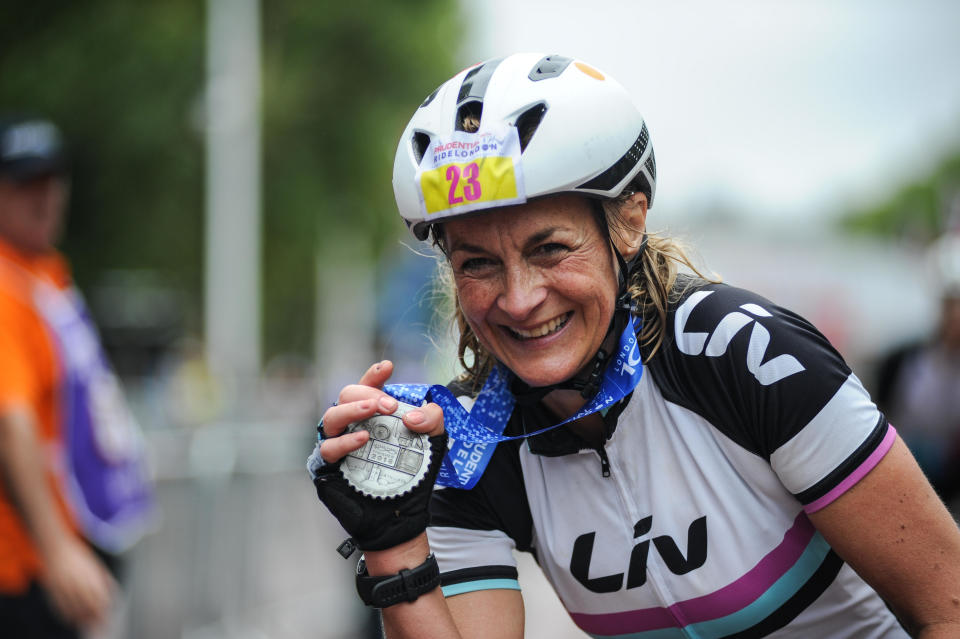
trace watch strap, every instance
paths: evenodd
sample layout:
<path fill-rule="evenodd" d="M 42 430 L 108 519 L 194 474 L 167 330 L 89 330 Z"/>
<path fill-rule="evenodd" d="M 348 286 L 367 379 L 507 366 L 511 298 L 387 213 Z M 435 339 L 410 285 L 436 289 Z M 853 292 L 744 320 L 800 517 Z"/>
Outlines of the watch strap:
<path fill-rule="evenodd" d="M 421 595 L 431 591 L 440 585 L 440 573 L 438 564 L 434 555 L 430 553 L 424 562 L 415 568 L 401 570 L 397 574 L 381 576 L 369 576 L 362 556 L 357 566 L 356 585 L 358 594 L 366 605 L 378 608 L 384 608 L 398 603 L 415 601 Z"/>

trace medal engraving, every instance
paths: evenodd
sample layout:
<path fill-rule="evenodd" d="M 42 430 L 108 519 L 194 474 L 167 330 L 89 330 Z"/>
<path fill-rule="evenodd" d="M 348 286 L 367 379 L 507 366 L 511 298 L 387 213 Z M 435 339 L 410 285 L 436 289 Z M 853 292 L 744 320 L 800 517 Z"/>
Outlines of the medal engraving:
<path fill-rule="evenodd" d="M 361 448 L 348 454 L 341 464 L 340 469 L 347 482 L 357 491 L 367 496 L 384 499 L 400 496 L 409 492 L 423 479 L 430 465 L 430 447 L 427 435 L 415 433 L 406 428 L 401 420 L 402 416 L 416 407 L 400 402 L 397 411 L 390 415 L 379 415 L 348 425 L 346 432 L 366 430 L 370 433 L 370 440 Z"/>

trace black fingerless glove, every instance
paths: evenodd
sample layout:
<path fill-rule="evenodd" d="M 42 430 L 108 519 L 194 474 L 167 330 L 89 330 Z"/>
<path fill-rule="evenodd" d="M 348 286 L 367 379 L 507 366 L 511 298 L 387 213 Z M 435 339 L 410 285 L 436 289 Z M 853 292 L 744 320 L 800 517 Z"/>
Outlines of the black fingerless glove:
<path fill-rule="evenodd" d="M 432 490 L 447 448 L 447 433 L 429 438 L 431 462 L 426 474 L 420 482 L 408 493 L 393 498 L 377 498 L 364 495 L 350 486 L 340 471 L 340 462 L 323 464 L 316 472 L 314 482 L 319 498 L 352 537 L 361 550 L 384 550 L 414 538 L 426 529 L 429 521 L 429 502 Z"/>

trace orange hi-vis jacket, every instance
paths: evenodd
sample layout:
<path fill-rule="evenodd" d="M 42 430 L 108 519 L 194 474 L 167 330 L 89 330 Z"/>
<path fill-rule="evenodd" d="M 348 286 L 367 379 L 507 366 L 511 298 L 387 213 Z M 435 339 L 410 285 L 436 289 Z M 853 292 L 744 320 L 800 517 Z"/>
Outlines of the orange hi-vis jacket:
<path fill-rule="evenodd" d="M 27 409 L 32 415 L 44 458 L 46 474 L 60 511 L 68 525 L 76 530 L 76 523 L 65 498 L 63 478 L 65 459 L 62 425 L 61 389 L 63 374 L 56 350 L 57 346 L 33 300 L 30 276 L 39 277 L 62 289 L 70 286 L 70 270 L 60 253 L 53 252 L 38 257 L 26 256 L 0 238 L 0 415 L 10 410 Z M 0 594 L 16 594 L 24 592 L 42 569 L 42 563 L 25 523 L 13 504 L 5 481 L 0 481 Z"/>

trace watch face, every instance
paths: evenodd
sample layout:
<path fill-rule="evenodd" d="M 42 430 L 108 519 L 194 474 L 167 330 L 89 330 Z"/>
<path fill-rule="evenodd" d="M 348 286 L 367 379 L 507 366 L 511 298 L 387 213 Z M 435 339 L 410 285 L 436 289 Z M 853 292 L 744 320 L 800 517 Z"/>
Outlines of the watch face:
<path fill-rule="evenodd" d="M 348 454 L 340 465 L 340 469 L 347 482 L 357 491 L 367 496 L 384 499 L 395 497 L 408 493 L 423 479 L 430 465 L 430 447 L 428 435 L 415 433 L 406 428 L 400 418 L 406 413 L 416 407 L 400 402 L 397 411 L 391 415 L 379 415 L 349 425 L 345 432 L 369 431 L 370 439 L 363 447 Z"/>

